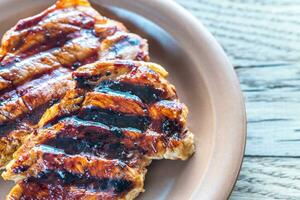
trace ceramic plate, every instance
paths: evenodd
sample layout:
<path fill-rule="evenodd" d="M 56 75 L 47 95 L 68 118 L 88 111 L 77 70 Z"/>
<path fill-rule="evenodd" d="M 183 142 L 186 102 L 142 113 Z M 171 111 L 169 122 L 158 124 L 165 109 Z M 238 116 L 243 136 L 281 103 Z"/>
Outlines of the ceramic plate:
<path fill-rule="evenodd" d="M 145 200 L 200 200 L 226 199 L 230 194 L 237 178 L 243 157 L 245 143 L 246 129 L 244 104 L 238 81 L 234 71 L 223 51 L 216 41 L 200 22 L 173 1 L 169 0 L 96 0 L 92 1 L 95 8 L 105 15 L 125 23 L 131 31 L 139 34 L 149 40 L 151 60 L 162 64 L 170 73 L 170 81 L 175 84 L 181 100 L 187 104 L 190 110 L 189 119 L 189 126 L 195 135 L 197 153 L 187 162 L 177 161 L 157 161 L 152 164 L 146 177 L 146 192 L 138 198 Z M 38 13 L 55 1 L 48 0 L 0 0 L 0 29 L 2 34 L 16 23 L 18 19 Z M 13 184 L 6 182 L 1 182 L 0 193 L 2 200 Z"/>

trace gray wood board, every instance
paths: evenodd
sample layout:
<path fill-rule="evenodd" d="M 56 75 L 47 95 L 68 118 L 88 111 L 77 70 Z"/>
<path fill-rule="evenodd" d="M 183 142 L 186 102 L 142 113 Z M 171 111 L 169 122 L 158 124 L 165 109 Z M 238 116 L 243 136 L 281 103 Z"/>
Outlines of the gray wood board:
<path fill-rule="evenodd" d="M 251 157 L 247 157 L 244 161 L 243 167 L 236 186 L 232 195 L 230 199 L 235 200 L 246 199 L 244 200 L 273 199 L 298 200 L 300 196 L 300 159 L 290 158 L 271 158 Z"/>
<path fill-rule="evenodd" d="M 255 1 L 255 0 L 235 0 L 230 1 L 226 0 L 176 0 L 198 18 L 213 34 L 223 47 L 234 65 L 240 81 L 245 96 L 246 102 L 248 122 L 248 134 L 246 151 L 246 155 L 286 156 L 295 157 L 300 157 L 300 1 L 284 0 Z"/>

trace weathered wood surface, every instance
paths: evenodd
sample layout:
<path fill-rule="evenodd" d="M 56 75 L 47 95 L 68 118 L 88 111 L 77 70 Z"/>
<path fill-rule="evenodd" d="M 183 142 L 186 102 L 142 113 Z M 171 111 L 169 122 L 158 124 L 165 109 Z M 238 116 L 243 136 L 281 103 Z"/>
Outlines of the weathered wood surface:
<path fill-rule="evenodd" d="M 248 121 L 248 134 L 246 150 L 246 156 L 240 176 L 231 199 L 300 199 L 300 0 L 176 0 L 204 23 L 222 45 L 232 62 L 237 72 L 246 101 Z"/>
<path fill-rule="evenodd" d="M 239 179 L 232 196 L 231 200 L 248 199 L 246 200 L 274 199 L 299 200 L 300 194 L 300 159 L 290 158 L 272 158 L 250 157 L 246 157 L 243 166 Z"/>

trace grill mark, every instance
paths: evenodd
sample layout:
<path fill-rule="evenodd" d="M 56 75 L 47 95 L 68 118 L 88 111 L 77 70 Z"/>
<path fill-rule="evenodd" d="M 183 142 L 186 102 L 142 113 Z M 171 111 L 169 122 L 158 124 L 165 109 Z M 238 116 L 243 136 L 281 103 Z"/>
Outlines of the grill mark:
<path fill-rule="evenodd" d="M 54 101 L 60 98 L 65 94 L 66 90 L 72 86 L 73 83 L 66 74 L 70 72 L 66 69 L 59 69 L 48 75 L 45 75 L 39 79 L 36 79 L 24 85 L 19 87 L 15 90 L 5 94 L 0 97 L 2 102 L 0 108 L 0 112 L 7 118 L 0 120 L 1 123 L 4 123 L 8 120 L 14 120 L 21 117 L 27 113 L 30 113 L 37 108 L 49 102 Z"/>
<path fill-rule="evenodd" d="M 41 173 L 36 177 L 30 177 L 23 182 L 24 183 L 23 187 L 29 184 L 35 183 L 37 185 L 42 185 L 36 189 L 45 187 L 50 191 L 55 191 L 55 188 L 59 185 L 63 187 L 72 187 L 81 188 L 86 190 L 90 192 L 105 192 L 120 195 L 129 191 L 134 187 L 134 183 L 131 181 L 123 179 L 119 179 L 115 178 L 115 179 L 104 178 L 100 179 L 95 177 L 88 176 L 80 174 L 75 174 L 62 170 L 58 171 L 46 171 Z M 39 191 L 32 188 L 28 190 L 24 189 L 23 196 L 31 197 L 35 196 L 34 194 Z M 67 190 L 61 194 L 56 194 L 55 197 L 58 197 L 64 194 L 67 194 Z"/>
<path fill-rule="evenodd" d="M 37 88 L 44 82 L 48 82 L 61 76 L 64 76 L 64 74 L 70 72 L 69 70 L 62 68 L 60 68 L 48 74 L 45 74 L 39 78 L 28 82 L 21 86 L 17 87 L 13 90 L 5 93 L 0 96 L 0 105 L 3 105 L 8 102 L 21 96 L 25 95 L 29 91 L 35 88 Z"/>
<path fill-rule="evenodd" d="M 105 178 L 112 177 L 121 177 L 132 180 L 136 176 L 132 174 L 135 170 L 135 168 L 142 165 L 133 165 L 139 161 L 139 156 L 133 157 L 137 160 L 129 163 L 130 158 L 129 154 L 125 155 L 126 153 L 120 143 L 115 143 L 112 138 L 107 135 L 103 135 L 98 132 L 94 132 L 88 131 L 83 133 L 74 127 L 70 127 L 56 132 L 43 132 L 47 135 L 41 135 L 43 139 L 40 140 L 32 146 L 25 157 L 21 156 L 16 163 L 11 166 L 9 173 L 17 174 L 25 176 L 29 174 L 33 175 L 42 170 L 60 170 L 64 169 L 73 173 L 82 173 L 84 172 L 94 176 Z M 92 152 L 89 151 L 91 148 L 95 148 L 95 152 L 100 154 L 91 155 Z M 34 163 L 28 162 L 32 157 Z M 124 157 L 124 161 L 121 159 L 114 159 Z M 80 145 L 79 149 L 76 145 Z M 85 153 L 87 149 L 89 153 Z M 130 166 L 135 167 L 131 169 Z M 131 165 L 126 165 L 127 163 Z"/>
<path fill-rule="evenodd" d="M 131 165 L 132 166 L 135 165 L 135 159 L 143 152 L 144 152 L 141 148 L 137 147 L 130 149 L 123 144 L 121 138 L 123 134 L 121 130 L 113 130 L 108 134 L 96 132 L 81 132 L 73 138 L 69 136 L 64 133 L 60 133 L 54 138 L 52 138 L 44 142 L 42 145 L 50 148 L 52 147 L 56 149 L 61 150 L 66 154 L 71 155 L 77 155 L 94 156 L 111 160 L 112 159 L 116 159 Z"/>
<path fill-rule="evenodd" d="M 188 111 L 185 105 L 177 101 L 175 101 L 163 100 L 151 105 L 149 108 L 149 112 L 150 116 L 152 119 L 152 123 L 150 127 L 150 129 L 164 134 L 167 137 L 181 138 L 182 135 L 184 131 L 186 123 L 185 119 Z"/>
<path fill-rule="evenodd" d="M 123 154 L 125 154 L 124 147 L 119 143 L 118 142 L 116 146 L 114 143 L 111 143 L 104 138 L 100 136 L 101 137 L 93 137 L 97 139 L 91 141 L 92 136 L 85 136 L 88 138 L 82 138 L 78 140 L 78 138 L 67 138 L 69 137 L 61 138 L 56 138 L 48 140 L 44 145 L 45 145 L 59 149 L 63 150 L 66 154 L 70 155 L 74 155 L 79 154 L 96 156 L 101 157 L 108 155 L 107 158 L 125 160 Z M 113 147 L 117 147 L 118 144 L 120 148 L 115 148 L 115 151 Z"/>
<path fill-rule="evenodd" d="M 118 91 L 126 93 L 129 93 L 130 95 L 134 95 L 138 97 L 144 102 L 147 104 L 150 104 L 159 101 L 163 99 L 163 93 L 161 90 L 157 89 L 152 86 L 133 84 L 135 83 L 129 83 L 117 81 L 107 80 L 102 82 L 93 90 L 98 91 L 102 91 L 106 89 L 109 89 L 114 91 Z"/>
<path fill-rule="evenodd" d="M 50 33 L 47 31 L 43 33 L 40 33 L 46 36 L 46 39 L 43 43 L 39 43 L 35 44 L 29 48 L 19 54 L 17 54 L 16 53 L 15 58 L 16 59 L 12 58 L 12 62 L 0 63 L 5 66 L 5 65 L 10 64 L 17 59 L 22 60 L 39 53 L 63 46 L 66 42 L 75 38 L 76 38 L 76 33 L 65 33 L 60 31 L 56 36 L 52 37 L 49 36 L 47 37 Z M 77 35 L 79 35 L 78 32 Z"/>
<path fill-rule="evenodd" d="M 38 42 L 32 46 L 28 49 L 24 49 L 26 50 L 20 55 L 20 58 L 25 58 L 31 55 L 57 47 L 61 47 L 63 45 L 68 41 L 80 36 L 80 32 L 85 32 L 90 30 L 94 27 L 95 23 L 95 19 L 88 16 L 84 16 L 83 14 L 79 12 L 76 19 L 67 19 L 71 21 L 62 23 L 58 23 L 56 27 L 51 28 L 53 27 L 48 28 L 46 27 L 41 30 L 38 28 L 35 32 L 33 28 L 33 30 L 29 30 L 27 34 L 27 35 L 34 34 L 38 34 L 42 35 L 45 39 L 41 42 Z M 50 20 L 49 20 L 51 24 L 56 23 Z M 27 40 L 22 39 L 23 43 Z M 15 48 L 18 49 L 18 47 Z"/>
<path fill-rule="evenodd" d="M 153 132 L 149 133 L 148 131 L 144 133 L 139 130 L 130 128 L 124 129 L 113 127 L 111 128 L 101 123 L 97 122 L 82 120 L 76 117 L 68 118 L 61 121 L 65 124 L 65 127 L 61 133 L 59 134 L 58 138 L 71 138 L 75 140 L 78 139 L 78 142 L 82 141 L 82 139 L 86 138 L 90 141 L 95 141 L 99 144 L 103 144 L 106 149 L 102 150 L 105 154 L 106 157 L 113 159 L 117 157 L 131 165 L 135 165 L 136 163 L 135 157 L 139 157 L 141 155 L 148 155 L 150 156 L 158 152 L 162 152 L 164 148 L 168 145 L 165 140 L 163 136 L 157 133 Z M 106 143 L 116 145 L 114 146 L 105 146 Z M 61 146 L 55 146 L 63 149 L 62 144 Z M 94 152 L 97 153 L 97 150 Z"/>
<path fill-rule="evenodd" d="M 9 41 L 3 44 L 3 49 L 10 53 L 14 53 L 14 55 L 9 54 L 5 56 L 2 60 L 1 64 L 5 65 L 12 62 L 16 59 L 18 60 L 43 50 L 49 49 L 64 43 L 64 40 L 68 40 L 68 37 L 72 37 L 72 34 L 79 31 L 83 29 L 93 29 L 95 25 L 95 18 L 82 11 L 77 10 L 73 8 L 68 9 L 45 11 L 39 15 L 24 19 L 18 22 L 14 29 L 10 30 L 8 34 L 5 35 L 5 41 Z"/>
<path fill-rule="evenodd" d="M 122 178 L 128 180 L 135 180 L 136 178 L 137 169 L 127 166 L 123 161 L 115 159 L 111 159 L 101 156 L 91 156 L 83 154 L 73 155 L 68 154 L 62 149 L 57 148 L 44 144 L 39 144 L 30 149 L 28 156 L 34 157 L 35 161 L 28 161 L 28 157 L 19 158 L 17 163 L 13 165 L 11 169 L 11 173 L 15 174 L 17 173 L 22 176 L 25 176 L 29 174 L 32 176 L 36 176 L 39 172 L 47 170 L 64 170 L 72 173 L 95 177 L 99 179 L 104 178 Z M 15 178 L 19 179 L 18 177 Z"/>
<path fill-rule="evenodd" d="M 92 62 L 97 59 L 96 54 L 99 45 L 98 40 L 95 36 L 93 36 L 88 32 L 82 32 L 81 36 L 68 41 L 65 45 L 60 48 L 55 48 L 48 51 L 42 52 L 17 63 L 12 64 L 4 68 L 0 69 L 0 77 L 11 84 L 7 85 L 3 85 L 0 89 L 3 90 L 8 89 L 12 89 L 18 85 L 31 80 L 37 78 L 58 68 L 62 66 L 71 68 L 75 63 L 77 67 L 81 64 L 85 64 L 85 62 Z"/>
<path fill-rule="evenodd" d="M 13 33 L 9 38 L 5 38 L 7 41 L 2 48 L 8 51 L 1 61 L 1 67 L 8 67 L 25 59 L 35 54 L 40 53 L 41 50 L 45 51 L 55 47 L 59 47 L 63 45 L 67 41 L 71 39 L 75 36 L 74 32 L 79 32 L 80 29 L 71 25 L 65 24 L 56 24 L 57 27 L 41 28 L 43 27 L 33 27 L 33 28 L 21 33 Z M 61 28 L 63 30 L 57 30 Z"/>
<path fill-rule="evenodd" d="M 81 36 L 69 41 L 62 47 L 56 52 L 54 54 L 62 65 L 67 68 L 76 69 L 81 64 L 86 64 L 91 62 L 95 62 L 98 58 L 98 52 L 100 45 L 99 38 L 98 38 L 89 30 L 82 30 L 81 32 Z"/>
<path fill-rule="evenodd" d="M 12 170 L 14 174 L 15 173 L 18 174 L 22 173 L 26 171 L 31 167 L 27 165 L 21 165 L 17 167 Z"/>
<path fill-rule="evenodd" d="M 115 92 L 110 89 L 100 89 L 100 92 L 90 92 L 85 95 L 85 100 L 83 103 L 83 109 L 88 108 L 99 108 L 103 110 L 109 110 L 109 111 L 122 113 L 123 116 L 129 113 L 136 116 L 149 116 L 147 110 L 141 111 L 142 107 L 140 107 L 141 103 L 138 97 L 134 95 L 128 94 L 128 92 Z M 165 109 L 172 113 L 171 116 L 165 116 L 163 111 L 159 117 L 155 116 L 149 123 L 151 129 L 159 133 L 163 133 L 165 136 L 170 137 L 174 135 L 179 136 L 183 129 L 183 124 L 179 120 L 181 108 L 177 107 L 178 103 L 174 103 L 171 101 L 160 101 L 159 103 L 154 105 L 151 110 L 154 112 L 153 110 Z M 143 132 L 147 128 L 141 129 Z M 177 115 L 173 113 L 177 111 Z M 171 108 L 168 107 L 171 106 Z"/>
<path fill-rule="evenodd" d="M 90 176 L 94 176 L 98 178 L 116 178 L 120 177 L 128 179 L 132 178 L 129 168 L 125 163 L 119 160 L 111 160 L 106 158 L 98 157 L 92 157 L 84 155 L 67 155 L 62 149 L 58 149 L 48 146 L 43 145 L 34 147 L 34 149 L 40 157 L 36 164 L 42 166 L 42 170 L 63 170 L 74 173 L 85 174 Z"/>
<path fill-rule="evenodd" d="M 33 108 L 32 103 L 28 102 L 27 101 L 27 108 L 26 112 L 20 113 L 13 118 L 10 113 L 7 117 L 1 118 L 0 133 L 0 137 L 8 136 L 9 138 L 9 133 L 15 130 L 32 130 L 27 126 L 32 126 L 36 124 L 44 113 L 46 109 L 53 105 L 59 97 L 63 95 L 63 93 L 59 93 L 59 94 L 50 98 L 44 99 L 45 100 L 39 99 L 40 104 L 36 104 Z M 40 90 L 43 85 L 49 88 L 52 84 L 48 81 L 53 82 L 56 80 L 64 81 L 60 79 L 63 76 L 65 76 L 64 73 L 69 71 L 66 69 L 59 69 L 48 75 L 47 74 L 40 78 L 27 83 L 24 85 L 19 87 L 15 90 L 5 94 L 0 97 L 1 105 L 0 110 L 5 108 L 3 106 L 11 104 L 12 106 L 14 102 L 18 102 L 18 99 L 24 102 L 21 97 L 25 95 L 25 99 L 31 99 L 31 98 L 35 99 L 34 96 L 29 96 L 35 93 L 35 90 Z M 21 108 L 17 106 L 20 104 L 15 104 L 17 110 Z M 58 81 L 57 84 L 61 84 Z M 1 111 L 5 113 L 7 112 Z M 28 106 L 31 105 L 31 107 Z"/>
<path fill-rule="evenodd" d="M 29 132 L 33 131 L 32 130 L 32 127 L 39 121 L 41 117 L 48 108 L 53 105 L 56 101 L 57 100 L 53 99 L 52 100 L 38 107 L 31 112 L 29 113 L 25 113 L 24 116 L 22 116 L 19 118 L 13 121 L 14 120 L 10 120 L 0 125 L 0 138 L 7 137 L 8 140 L 12 140 L 12 138 L 10 138 L 10 133 L 12 133 L 14 131 L 25 130 Z M 8 120 L 7 117 L 6 120 Z"/>
<path fill-rule="evenodd" d="M 153 66 L 149 66 L 141 64 L 129 63 L 129 61 L 122 61 L 117 62 L 97 62 L 94 64 L 85 66 L 80 68 L 76 71 L 72 73 L 75 80 L 78 88 L 85 89 L 89 91 L 93 90 L 97 91 L 98 90 L 100 91 L 104 89 L 108 90 L 109 89 L 121 92 L 126 92 L 138 96 L 145 103 L 150 104 L 162 100 L 172 100 L 177 99 L 177 95 L 174 86 L 170 85 L 164 78 L 167 74 L 164 70 L 159 67 Z"/>
<path fill-rule="evenodd" d="M 83 108 L 77 116 L 81 119 L 93 121 L 100 122 L 106 125 L 118 127 L 123 128 L 135 128 L 144 131 L 147 129 L 151 121 L 150 121 L 149 117 L 145 116 L 139 116 L 121 113 L 110 110 L 102 109 L 98 107 L 92 107 L 88 106 Z"/>
<path fill-rule="evenodd" d="M 63 28 L 72 30 L 66 30 L 62 31 L 56 30 L 42 30 L 38 28 L 28 31 L 27 35 L 23 36 L 13 48 L 13 49 L 17 49 L 11 54 L 6 55 L 1 62 L 1 67 L 8 67 L 29 57 L 39 53 L 63 46 L 66 42 L 70 40 L 75 38 L 78 34 L 79 29 L 75 27 L 68 27 L 68 25 L 64 25 L 67 27 L 60 27 Z M 34 40 L 34 37 L 45 37 L 44 41 Z M 12 38 L 16 42 L 17 38 Z M 29 40 L 30 44 L 27 44 Z M 10 49 L 9 51 L 10 53 L 12 52 Z M 77 34 L 76 33 L 77 30 Z"/>
<path fill-rule="evenodd" d="M 1 78 L 5 80 L 10 82 L 10 84 L 6 87 L 1 87 L 0 89 L 3 90 L 8 89 L 12 89 L 17 86 L 38 76 L 49 72 L 56 68 L 60 67 L 60 65 L 55 59 L 51 53 L 47 52 L 43 52 L 42 54 L 38 54 L 34 56 L 17 63 L 8 66 L 4 68 L 1 68 L 0 73 Z"/>
<path fill-rule="evenodd" d="M 180 133 L 181 133 L 183 129 L 181 124 L 178 122 L 174 120 L 164 119 L 162 123 L 161 124 L 160 131 L 164 133 L 167 137 L 173 137 L 180 138 Z"/>
<path fill-rule="evenodd" d="M 85 94 L 85 99 L 81 105 L 77 105 L 81 107 L 81 111 L 79 114 L 79 118 L 81 114 L 84 117 L 80 119 L 87 120 L 97 121 L 112 127 L 116 126 L 118 127 L 119 125 L 113 122 L 112 124 L 106 123 L 111 120 L 107 119 L 100 114 L 98 117 L 93 117 L 92 115 L 96 115 L 97 111 L 93 112 L 89 112 L 90 110 L 107 111 L 109 112 L 104 114 L 109 115 L 112 113 L 121 115 L 125 117 L 129 116 L 144 117 L 149 120 L 149 123 L 145 124 L 145 128 L 138 127 L 138 123 L 131 121 L 137 125 L 131 127 L 143 132 L 147 129 L 151 130 L 164 135 L 167 137 L 181 137 L 181 133 L 183 132 L 185 126 L 184 119 L 185 106 L 180 103 L 176 101 L 160 101 L 148 107 L 142 104 L 137 96 L 129 94 L 125 92 L 121 92 L 115 91 L 108 89 L 101 89 L 100 92 L 89 92 Z M 64 115 L 58 117 L 50 122 L 56 122 L 62 118 L 69 115 Z M 127 122 L 122 123 L 119 119 L 118 123 L 126 124 L 123 126 L 122 124 L 120 128 L 126 128 Z M 72 113 L 72 115 L 78 115 L 78 111 Z M 71 98 L 68 103 L 71 104 L 73 100 Z M 142 107 L 144 109 L 142 113 L 140 112 Z M 111 99 L 115 99 L 112 104 Z M 88 116 L 86 115 L 91 114 Z"/>
<path fill-rule="evenodd" d="M 41 85 L 40 87 L 35 90 L 30 92 L 26 95 L 22 96 L 22 98 L 26 105 L 29 109 L 31 111 L 40 106 L 50 101 L 54 101 L 60 99 L 65 94 L 67 90 L 72 88 L 73 83 L 69 80 L 69 76 L 65 76 L 59 77 Z M 48 85 L 49 88 L 47 88 L 47 83 Z"/>
<path fill-rule="evenodd" d="M 78 139 L 78 143 L 85 138 L 89 138 L 90 141 L 95 141 L 99 140 L 99 143 L 108 142 L 117 146 L 112 147 L 112 151 L 121 152 L 123 149 L 125 153 L 115 155 L 108 151 L 104 155 L 109 158 L 113 159 L 117 156 L 120 156 L 119 159 L 122 160 L 131 166 L 134 166 L 140 162 L 134 158 L 140 157 L 145 155 L 150 157 L 154 155 L 157 157 L 162 156 L 167 148 L 174 148 L 179 144 L 178 139 L 183 134 L 175 132 L 169 135 L 151 131 L 150 129 L 145 132 L 141 132 L 140 130 L 128 128 L 124 129 L 113 127 L 111 128 L 101 123 L 97 122 L 83 120 L 76 117 L 63 119 L 62 122 L 65 126 L 64 130 L 60 134 L 59 138 L 73 138 L 74 140 Z M 119 147 L 121 151 L 117 151 Z M 125 156 L 126 154 L 131 156 Z"/>

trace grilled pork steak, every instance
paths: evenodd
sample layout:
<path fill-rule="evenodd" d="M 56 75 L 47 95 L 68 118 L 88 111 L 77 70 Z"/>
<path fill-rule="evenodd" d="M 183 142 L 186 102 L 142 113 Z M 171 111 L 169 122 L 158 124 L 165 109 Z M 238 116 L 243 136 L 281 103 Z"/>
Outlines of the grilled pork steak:
<path fill-rule="evenodd" d="M 36 128 L 36 124 L 46 109 L 62 97 L 63 97 L 67 90 L 74 88 L 74 82 L 71 77 L 71 72 L 75 69 L 85 64 L 94 62 L 95 60 L 116 59 L 148 60 L 148 47 L 146 41 L 134 34 L 128 32 L 126 28 L 120 23 L 106 18 L 97 13 L 90 5 L 87 0 L 59 0 L 56 4 L 38 15 L 21 20 L 10 30 L 3 37 L 0 52 L 0 168 L 11 159 L 12 154 L 20 145 L 26 136 Z"/>
<path fill-rule="evenodd" d="M 80 67 L 72 73 L 77 86 L 68 92 L 64 98 L 47 110 L 39 122 L 40 126 L 48 127 L 37 130 L 20 148 L 14 155 L 14 159 L 9 163 L 3 176 L 6 180 L 15 180 L 17 184 L 7 198 L 11 200 L 28 199 L 60 199 L 64 200 L 79 199 L 100 199 L 104 200 L 121 199 L 134 199 L 143 189 L 143 184 L 147 167 L 153 159 L 187 159 L 194 151 L 193 134 L 186 128 L 187 107 L 179 101 L 174 87 L 166 79 L 167 73 L 161 66 L 152 63 L 117 60 L 113 61 L 100 61 Z"/>

